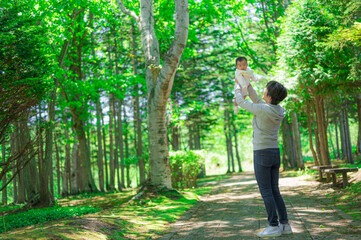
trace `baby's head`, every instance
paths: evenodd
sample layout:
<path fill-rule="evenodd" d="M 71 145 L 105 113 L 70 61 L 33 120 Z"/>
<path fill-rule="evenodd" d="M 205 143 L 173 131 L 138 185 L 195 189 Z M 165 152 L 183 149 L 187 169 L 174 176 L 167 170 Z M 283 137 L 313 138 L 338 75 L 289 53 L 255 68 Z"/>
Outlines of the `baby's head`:
<path fill-rule="evenodd" d="M 247 59 L 244 57 L 238 57 L 236 60 L 236 68 L 239 70 L 244 70 L 244 71 L 246 70 L 248 66 Z"/>

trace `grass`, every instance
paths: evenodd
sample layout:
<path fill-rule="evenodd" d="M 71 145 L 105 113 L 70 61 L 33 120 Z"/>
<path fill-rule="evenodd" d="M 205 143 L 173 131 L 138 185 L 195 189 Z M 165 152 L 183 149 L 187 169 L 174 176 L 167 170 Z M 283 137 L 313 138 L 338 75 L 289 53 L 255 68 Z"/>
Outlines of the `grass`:
<path fill-rule="evenodd" d="M 8 231 L 12 229 L 37 224 L 42 224 L 54 220 L 82 215 L 99 211 L 99 209 L 92 207 L 85 206 L 81 207 L 65 207 L 56 206 L 52 207 L 39 209 L 32 209 L 28 211 L 15 214 L 7 215 L 3 215 L 3 224 L 0 224 L 0 233 Z"/>
<path fill-rule="evenodd" d="M 8 205 L 2 206 L 0 208 L 0 214 L 1 214 L 14 210 L 18 209 L 26 205 L 24 204 L 12 204 Z"/>
<path fill-rule="evenodd" d="M 355 182 L 350 184 L 350 186 L 349 186 L 344 189 L 336 189 L 332 192 L 328 194 L 328 197 L 334 200 L 335 205 L 346 213 L 350 215 L 356 220 L 361 220 L 361 181 L 357 181 Z M 343 164 L 339 166 L 343 167 L 356 167 L 360 169 L 361 167 L 361 156 L 358 156 L 355 160 L 355 164 Z"/>
<path fill-rule="evenodd" d="M 327 194 L 328 198 L 332 199 L 337 207 L 342 210 L 347 214 L 351 215 L 355 220 L 361 220 L 361 182 L 357 182 L 352 184 L 344 189 L 338 189 L 332 192 Z"/>
<path fill-rule="evenodd" d="M 305 168 L 301 170 L 302 169 L 294 170 L 286 170 L 282 172 L 282 175 L 288 177 L 297 177 L 302 176 L 306 178 L 306 179 L 310 179 L 310 180 L 314 178 L 314 176 L 318 175 L 318 170 L 311 170 L 310 167 L 306 166 L 305 167 Z"/>
<path fill-rule="evenodd" d="M 334 205 L 345 212 L 351 216 L 356 220 L 361 220 L 361 181 L 357 181 L 352 183 L 348 187 L 344 188 L 336 188 L 331 192 L 326 194 L 328 198 L 333 200 Z M 345 160 L 339 160 L 333 159 L 331 164 L 338 165 L 341 167 L 352 168 L 361 168 L 361 156 L 359 156 L 354 159 L 354 164 L 345 163 Z M 309 168 L 305 168 L 305 170 L 294 172 L 290 172 L 289 175 L 298 176 L 302 175 L 307 176 L 313 176 L 313 180 L 318 174 L 318 170 L 310 170 Z M 311 164 L 314 162 L 310 162 Z M 350 174 L 347 175 L 350 176 Z"/>
<path fill-rule="evenodd" d="M 86 236 L 88 240 L 95 239 L 141 239 L 156 238 L 166 233 L 170 224 L 176 221 L 189 209 L 197 203 L 202 195 L 209 193 L 219 180 L 230 177 L 232 175 L 225 175 L 221 176 L 215 175 L 201 178 L 198 182 L 199 188 L 184 189 L 176 191 L 162 193 L 158 195 L 147 195 L 141 199 L 128 202 L 131 197 L 136 193 L 134 190 L 115 193 L 103 193 L 85 194 L 58 200 L 58 203 L 61 208 L 82 207 L 89 207 L 99 209 L 99 212 L 71 218 L 61 219 L 49 222 L 44 222 L 13 230 L 9 233 L 3 235 L 3 239 L 77 239 Z M 17 222 L 25 222 L 24 218 L 20 217 Z"/>

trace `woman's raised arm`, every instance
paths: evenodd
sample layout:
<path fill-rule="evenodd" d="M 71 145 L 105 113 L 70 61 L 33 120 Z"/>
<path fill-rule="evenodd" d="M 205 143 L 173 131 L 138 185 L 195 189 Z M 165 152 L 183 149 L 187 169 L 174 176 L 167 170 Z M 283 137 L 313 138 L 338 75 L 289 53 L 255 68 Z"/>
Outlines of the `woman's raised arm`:
<path fill-rule="evenodd" d="M 257 94 L 255 90 L 254 89 L 250 83 L 247 89 L 249 93 L 249 97 L 250 97 L 253 103 L 265 103 Z"/>

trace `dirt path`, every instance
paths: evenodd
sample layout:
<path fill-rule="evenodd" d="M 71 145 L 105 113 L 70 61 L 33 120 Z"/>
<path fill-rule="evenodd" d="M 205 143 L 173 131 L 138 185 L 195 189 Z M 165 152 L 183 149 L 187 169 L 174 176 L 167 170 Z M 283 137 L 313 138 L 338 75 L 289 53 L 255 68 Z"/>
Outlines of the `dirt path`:
<path fill-rule="evenodd" d="M 187 239 L 191 240 L 210 239 L 257 239 L 256 234 L 260 229 L 267 226 L 266 212 L 253 173 L 243 173 L 226 180 L 222 180 L 216 188 L 208 195 L 203 197 L 201 202 L 190 210 L 177 222 L 172 225 L 172 231 L 160 239 Z M 332 206 L 322 190 L 316 191 L 318 183 L 314 181 L 307 181 L 301 177 L 282 177 L 280 180 L 280 189 L 285 201 L 288 212 L 289 218 L 294 234 L 280 237 L 284 239 L 361 239 L 361 224 L 357 221 L 353 221 L 351 217 Z"/>

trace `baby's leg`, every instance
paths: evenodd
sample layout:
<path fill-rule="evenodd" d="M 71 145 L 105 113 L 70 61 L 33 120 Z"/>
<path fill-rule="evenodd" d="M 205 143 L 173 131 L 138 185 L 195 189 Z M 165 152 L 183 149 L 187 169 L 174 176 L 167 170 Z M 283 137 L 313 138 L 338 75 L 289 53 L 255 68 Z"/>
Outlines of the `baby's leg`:
<path fill-rule="evenodd" d="M 239 113 L 239 108 L 235 100 L 234 103 L 234 113 L 237 114 Z"/>

